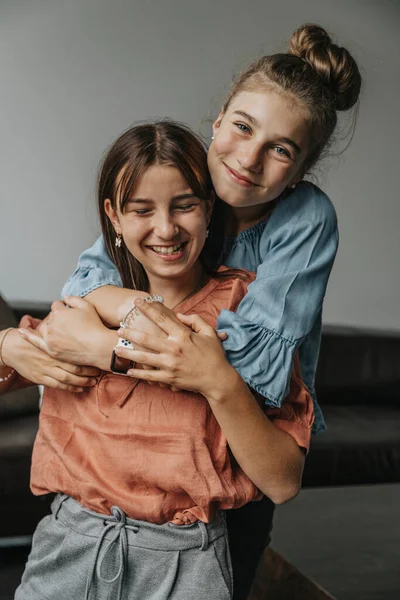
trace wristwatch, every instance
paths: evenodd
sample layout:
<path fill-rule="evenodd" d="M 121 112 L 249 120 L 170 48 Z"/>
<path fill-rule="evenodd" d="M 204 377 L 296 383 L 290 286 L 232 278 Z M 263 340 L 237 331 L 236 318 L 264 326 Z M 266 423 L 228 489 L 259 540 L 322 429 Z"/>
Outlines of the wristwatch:
<path fill-rule="evenodd" d="M 112 353 L 110 368 L 113 373 L 118 374 L 127 374 L 127 371 L 133 367 L 134 361 L 116 355 L 115 348 Z M 133 346 L 131 342 L 122 338 L 118 338 L 118 342 L 116 347 L 122 347 L 130 349 L 133 349 Z"/>
<path fill-rule="evenodd" d="M 114 349 L 112 354 L 110 368 L 113 373 L 126 375 L 128 370 L 134 366 L 134 361 L 117 356 Z M 139 315 L 139 310 L 135 305 L 128 312 L 124 319 L 120 324 L 120 328 L 129 328 L 134 320 L 135 316 Z M 148 303 L 158 302 L 159 303 L 164 303 L 164 298 L 160 295 L 151 295 L 144 298 L 143 300 Z M 117 344 L 117 347 L 123 347 L 133 349 L 133 346 L 131 342 L 120 337 Z"/>

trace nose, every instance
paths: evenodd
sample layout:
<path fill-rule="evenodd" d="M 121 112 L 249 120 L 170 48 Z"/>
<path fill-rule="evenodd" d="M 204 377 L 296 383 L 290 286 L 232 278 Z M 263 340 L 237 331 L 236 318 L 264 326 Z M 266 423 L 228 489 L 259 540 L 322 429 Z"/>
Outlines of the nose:
<path fill-rule="evenodd" d="M 157 214 L 154 218 L 153 226 L 155 235 L 162 239 L 167 241 L 172 240 L 178 235 L 179 231 L 179 227 L 175 220 L 173 215 L 168 212 Z"/>
<path fill-rule="evenodd" d="M 263 148 L 261 144 L 247 142 L 245 146 L 239 149 L 237 156 L 237 160 L 240 166 L 244 169 L 253 172 L 257 174 L 261 173 L 263 169 Z"/>

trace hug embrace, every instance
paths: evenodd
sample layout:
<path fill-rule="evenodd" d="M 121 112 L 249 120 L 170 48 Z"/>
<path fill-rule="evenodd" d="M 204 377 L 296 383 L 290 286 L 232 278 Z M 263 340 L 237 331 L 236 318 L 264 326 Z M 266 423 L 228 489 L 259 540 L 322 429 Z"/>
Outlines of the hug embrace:
<path fill-rule="evenodd" d="M 131 127 L 114 142 L 101 164 L 98 181 L 98 209 L 103 235 L 81 256 L 76 270 L 63 289 L 64 302 L 56 301 L 49 316 L 40 323 L 26 317 L 23 329 L 5 331 L 0 339 L 1 385 L 9 390 L 27 380 L 46 384 L 32 460 L 31 487 L 34 494 L 56 493 L 51 514 L 38 525 L 16 600 L 102 598 L 246 600 L 262 550 L 269 542 L 274 504 L 286 502 L 298 494 L 312 430 L 322 432 L 326 426 L 315 396 L 314 381 L 321 331 L 322 304 L 338 244 L 336 216 L 330 200 L 318 187 L 304 180 L 333 139 L 338 113 L 357 105 L 362 80 L 355 62 L 346 49 L 336 46 L 322 27 L 306 24 L 293 33 L 287 53 L 261 57 L 238 76 L 213 126 L 213 137 L 207 152 L 201 140 L 185 126 L 167 119 Z"/>

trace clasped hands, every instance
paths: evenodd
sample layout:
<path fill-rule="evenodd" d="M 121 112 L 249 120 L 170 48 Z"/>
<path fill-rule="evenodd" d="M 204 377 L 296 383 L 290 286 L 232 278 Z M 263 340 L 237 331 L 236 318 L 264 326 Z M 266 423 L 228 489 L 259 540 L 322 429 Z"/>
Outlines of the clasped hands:
<path fill-rule="evenodd" d="M 205 394 L 215 381 L 215 373 L 229 365 L 220 341 L 226 338 L 226 334 L 219 334 L 199 316 L 178 314 L 159 303 L 149 304 L 137 298 L 135 303 L 140 313 L 139 318 L 135 320 L 135 329 L 120 329 L 118 335 L 134 343 L 134 351 L 119 347 L 115 353 L 135 362 L 135 367 L 128 372 L 130 376 L 163 386 L 170 386 L 173 390 L 184 389 Z M 116 334 L 105 327 L 95 309 L 88 301 L 78 297 L 65 298 L 66 305 L 60 301 L 53 302 L 51 313 L 41 322 L 29 318 L 21 324 L 20 335 L 47 358 L 46 368 L 51 370 L 51 378 L 47 374 L 44 382 L 37 374 L 35 382 L 80 392 L 83 387 L 95 384 L 99 371 L 88 365 L 96 365 L 102 368 L 108 368 L 111 352 L 107 343 L 107 336 Z M 52 359 L 54 364 L 47 364 Z M 112 344 L 116 343 L 116 336 Z"/>
<path fill-rule="evenodd" d="M 226 338 L 226 334 L 217 332 L 198 315 L 185 315 L 181 313 L 175 313 L 162 304 L 156 303 L 149 304 L 140 299 L 136 299 L 135 304 L 139 311 L 156 326 L 159 331 L 157 335 L 131 329 L 121 329 L 117 331 L 119 336 L 132 342 L 134 349 L 119 347 L 115 350 L 117 355 L 133 361 L 136 365 L 128 371 L 128 375 L 152 383 L 170 386 L 175 391 L 181 389 L 201 393 L 206 396 L 211 390 L 215 384 L 216 374 L 225 367 L 231 368 L 225 356 L 221 341 Z"/>

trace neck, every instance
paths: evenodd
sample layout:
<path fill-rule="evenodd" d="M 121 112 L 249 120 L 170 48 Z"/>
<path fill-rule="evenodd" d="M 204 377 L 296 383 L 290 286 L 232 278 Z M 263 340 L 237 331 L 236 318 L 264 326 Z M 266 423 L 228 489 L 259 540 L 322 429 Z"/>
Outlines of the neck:
<path fill-rule="evenodd" d="M 226 229 L 225 234 L 233 236 L 237 236 L 243 231 L 256 224 L 268 215 L 275 205 L 275 201 L 270 202 L 248 207 L 228 207 L 226 222 Z"/>
<path fill-rule="evenodd" d="M 191 270 L 180 277 L 171 279 L 159 277 L 148 274 L 150 286 L 150 294 L 158 294 L 163 296 L 165 306 L 172 309 L 199 289 L 204 278 L 204 270 L 199 260 Z"/>

